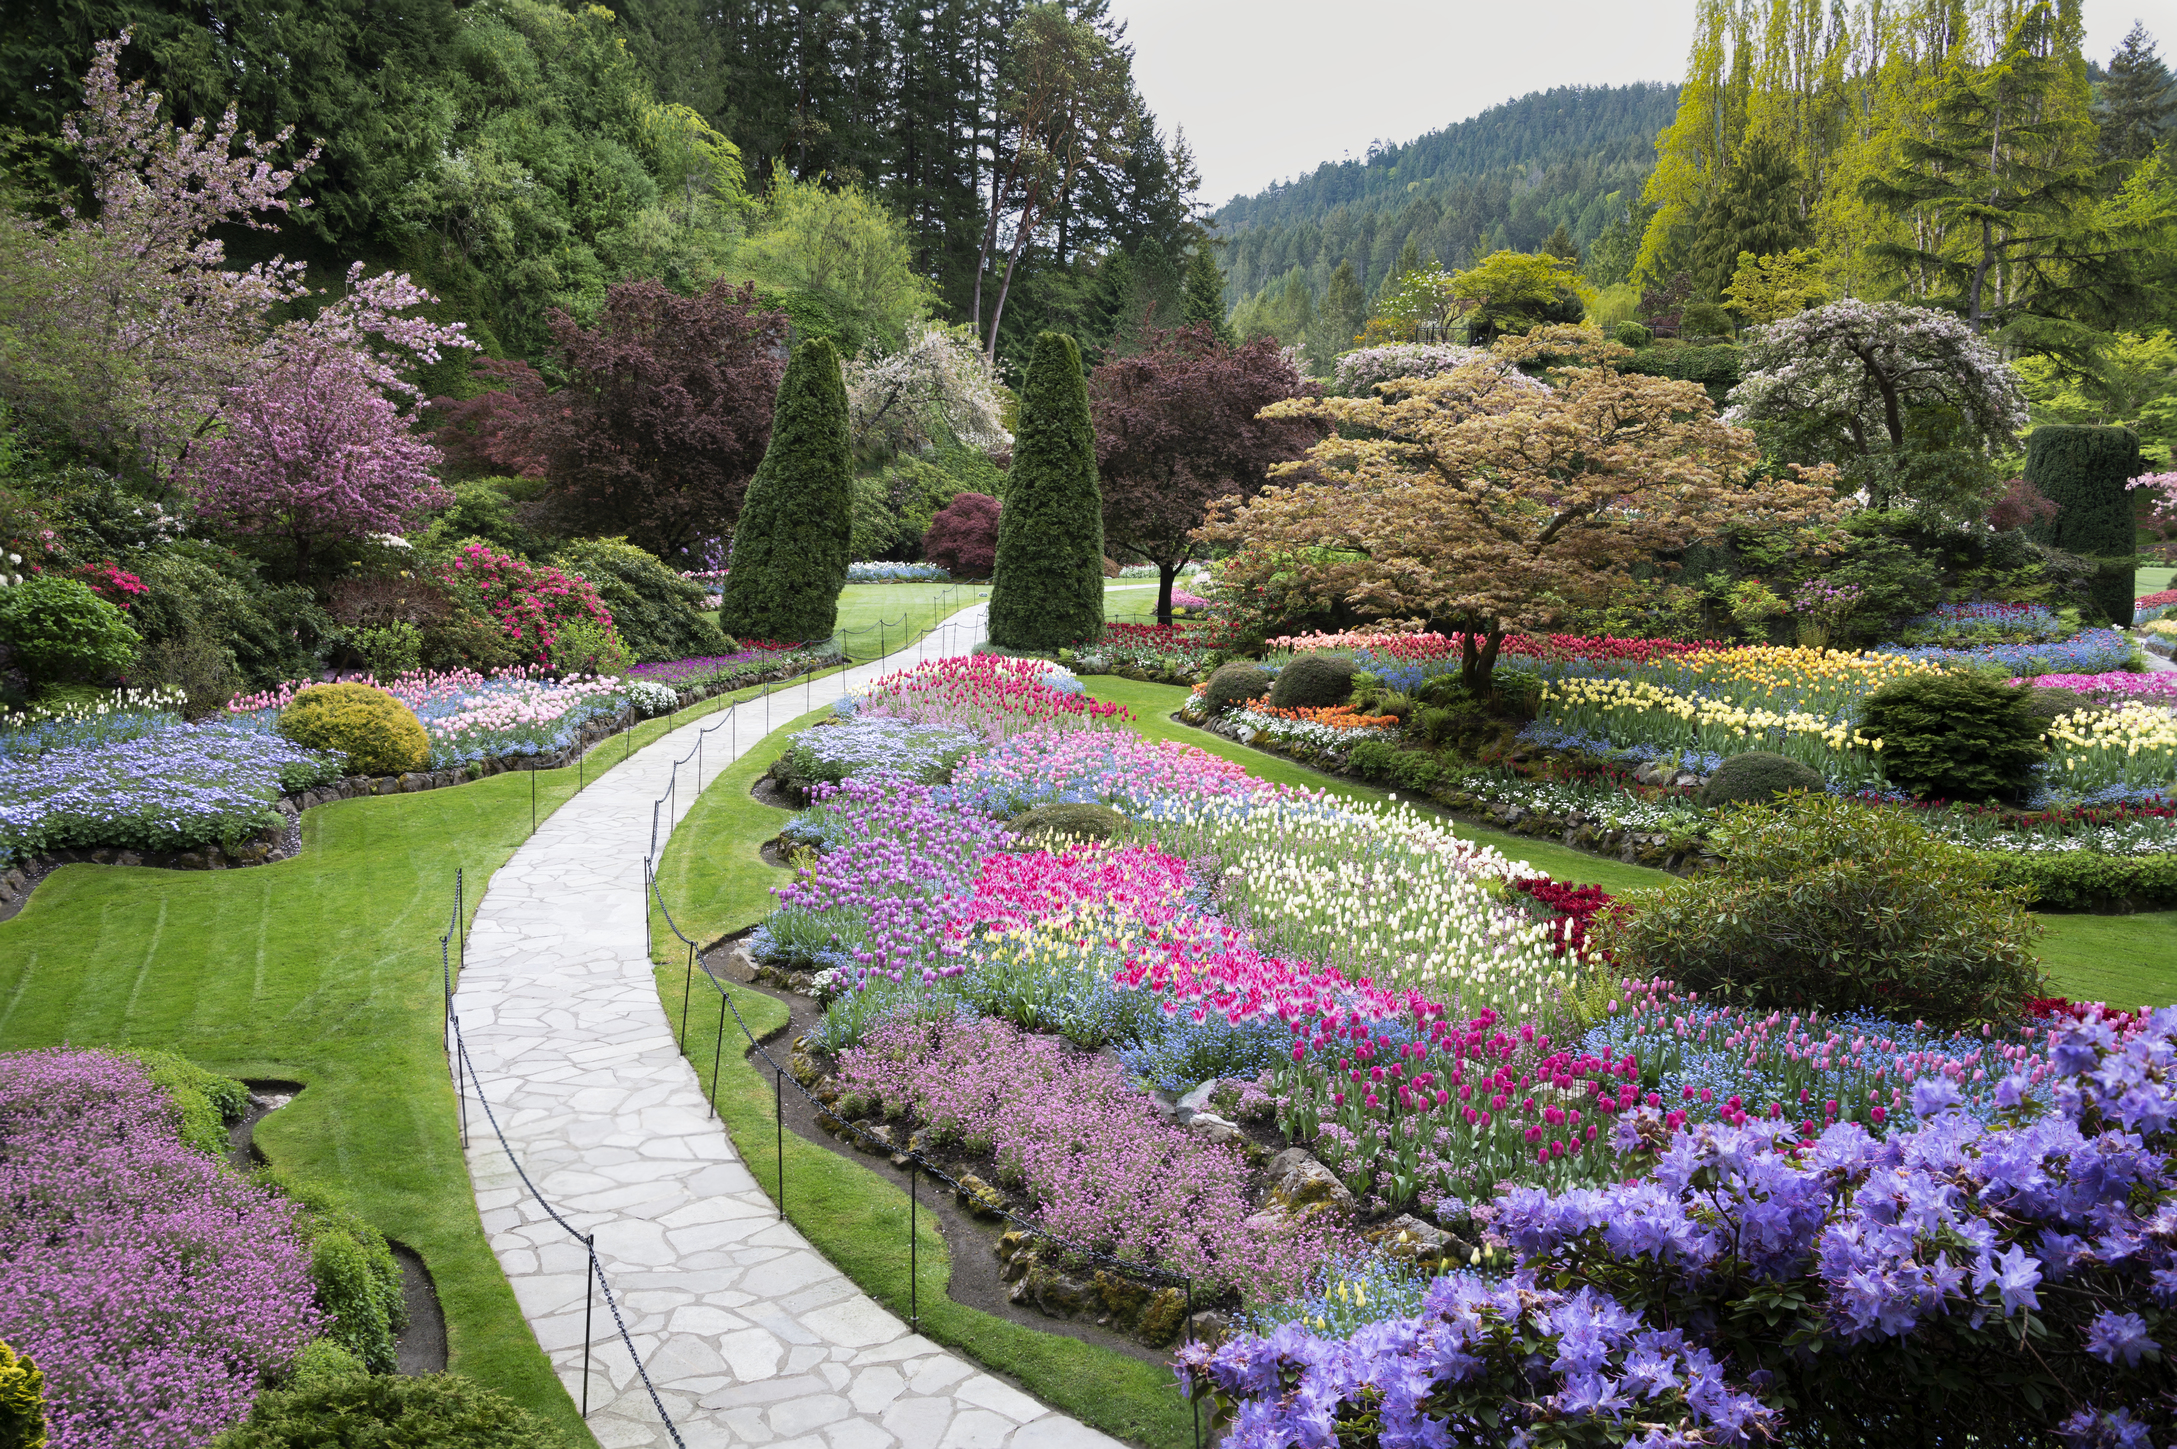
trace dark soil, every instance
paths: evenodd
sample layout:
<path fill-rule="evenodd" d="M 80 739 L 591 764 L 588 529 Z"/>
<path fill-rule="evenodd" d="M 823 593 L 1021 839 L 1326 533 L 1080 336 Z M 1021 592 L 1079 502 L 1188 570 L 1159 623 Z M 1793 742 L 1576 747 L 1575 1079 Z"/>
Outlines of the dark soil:
<path fill-rule="evenodd" d="M 1030 1305 L 1014 1305 L 994 1249 L 1005 1223 L 976 1218 L 960 1207 L 952 1193 L 939 1182 L 918 1174 L 917 1200 L 922 1211 L 934 1215 L 953 1262 L 947 1293 L 954 1301 L 1034 1330 L 1070 1337 L 1161 1366 L 1171 1361 L 1168 1353 L 1146 1347 L 1127 1336 L 1086 1321 L 1051 1318 Z M 874 1172 L 904 1191 L 909 1189 L 909 1172 L 893 1166 L 886 1157 L 860 1152 L 816 1126 L 817 1106 L 794 1083 L 785 1083 L 780 1095 L 786 1127 L 799 1137 Z M 727 964 L 737 941 L 728 940 L 702 956 L 704 967 L 717 979 L 734 981 L 786 1004 L 791 1015 L 787 1027 L 762 1039 L 764 1045 L 782 1065 L 791 1041 L 815 1028 L 822 1010 L 812 998 L 745 981 L 745 974 Z M 761 1074 L 771 1070 L 750 1050 L 744 1053 Z M 790 1203 L 796 1185 L 789 1176 L 784 1189 Z"/>
<path fill-rule="evenodd" d="M 449 1362 L 444 1315 L 432 1280 L 420 1255 L 404 1244 L 389 1240 L 389 1246 L 399 1267 L 408 1323 L 396 1337 L 397 1370 L 404 1375 L 421 1375 L 445 1372 Z M 244 1173 L 268 1161 L 253 1141 L 255 1126 L 266 1116 L 291 1102 L 305 1084 L 286 1080 L 254 1079 L 245 1081 L 250 1093 L 244 1115 L 229 1128 L 229 1161 Z"/>

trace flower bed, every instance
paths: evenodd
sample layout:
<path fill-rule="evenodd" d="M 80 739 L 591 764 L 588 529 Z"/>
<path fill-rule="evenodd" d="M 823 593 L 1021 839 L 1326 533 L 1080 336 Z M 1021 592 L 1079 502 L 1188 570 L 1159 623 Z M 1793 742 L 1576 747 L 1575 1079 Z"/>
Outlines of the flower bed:
<path fill-rule="evenodd" d="M 854 584 L 913 582 L 945 582 L 951 579 L 949 571 L 935 564 L 880 561 L 858 561 L 848 564 L 847 583 Z"/>
<path fill-rule="evenodd" d="M 431 741 L 431 756 L 426 768 L 436 770 L 492 759 L 550 754 L 569 748 L 585 725 L 623 713 L 629 700 L 617 680 L 586 675 L 551 680 L 534 667 L 519 666 L 484 676 L 468 670 L 413 672 L 378 686 L 414 710 Z M 227 707 L 230 714 L 268 733 L 276 732 L 279 714 L 310 681 L 291 681 L 272 690 L 234 699 Z"/>
<path fill-rule="evenodd" d="M 981 730 L 992 740 L 1040 728 L 1094 728 L 1130 717 L 1123 706 L 1090 700 L 1070 674 L 1047 661 L 981 654 L 928 661 L 909 670 L 877 679 L 849 694 L 852 709 L 927 724 L 946 724 Z M 1062 675 L 1067 688 L 1052 685 L 1052 675 Z"/>
<path fill-rule="evenodd" d="M 1943 666 L 1967 664 L 1996 665 L 2025 676 L 2048 674 L 2091 674 L 2120 669 L 2132 658 L 2132 642 L 2117 629 L 2088 629 L 2072 637 L 2048 643 L 2004 644 L 1949 648 L 1938 645 L 1914 646 L 1897 645 L 1881 646 L 1876 652 Z"/>
<path fill-rule="evenodd" d="M 2141 625 L 2168 616 L 2173 609 L 2177 609 L 2177 589 L 2170 589 L 2138 597 L 2135 601 L 2134 625 Z"/>
<path fill-rule="evenodd" d="M 52 1449 L 191 1449 L 246 1414 L 263 1381 L 284 1371 L 305 1344 L 325 1327 L 313 1303 L 309 1252 L 295 1230 L 294 1209 L 179 1139 L 173 1107 L 139 1063 L 97 1053 L 60 1051 L 0 1057 L 0 1338 L 43 1370 Z"/>
<path fill-rule="evenodd" d="M 2047 674 L 2031 677 L 2014 677 L 2009 681 L 2012 685 L 2029 684 L 2039 687 L 2069 690 L 2095 702 L 2113 704 L 2136 701 L 2177 709 L 2177 672 L 2146 672 L 2112 671 L 2089 674 Z"/>
<path fill-rule="evenodd" d="M 822 668 L 841 662 L 841 657 L 827 647 L 807 648 L 796 646 L 751 645 L 737 653 L 635 665 L 626 672 L 630 679 L 668 686 L 685 694 L 713 693 L 779 678 L 812 666 Z"/>
<path fill-rule="evenodd" d="M 1397 738 L 1399 723 L 1394 716 L 1364 716 L 1350 706 L 1280 709 L 1259 702 L 1230 710 L 1216 722 L 1235 738 L 1252 743 L 1267 743 L 1329 754 L 1341 753 L 1362 740 Z"/>
<path fill-rule="evenodd" d="M 1941 605 L 1904 623 L 1900 643 L 1913 646 L 1931 644 L 1953 647 L 2001 644 L 2045 644 L 2065 639 L 2071 632 L 2051 609 L 2037 604 L 1965 603 Z"/>
<path fill-rule="evenodd" d="M 1160 679 L 1192 678 L 1213 669 L 1223 655 L 1225 645 L 1219 635 L 1194 623 L 1167 625 L 1106 624 L 1101 641 L 1069 651 L 1074 667 L 1086 673 L 1114 673 L 1129 671 Z"/>

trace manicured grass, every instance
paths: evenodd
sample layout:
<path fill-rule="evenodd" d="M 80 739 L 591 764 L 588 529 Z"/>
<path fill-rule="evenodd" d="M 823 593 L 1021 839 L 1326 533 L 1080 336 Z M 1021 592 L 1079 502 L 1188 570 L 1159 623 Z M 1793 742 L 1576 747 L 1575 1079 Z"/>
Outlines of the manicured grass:
<path fill-rule="evenodd" d="M 2135 576 L 2135 590 L 2140 597 L 2172 588 L 2172 579 L 2177 577 L 2177 568 L 2165 567 L 2137 569 Z"/>
<path fill-rule="evenodd" d="M 1240 764 L 1256 777 L 1365 802 L 1383 802 L 1393 793 L 1321 773 L 1284 757 L 1251 748 L 1172 720 L 1169 716 L 1188 698 L 1188 689 L 1109 676 L 1088 676 L 1082 681 L 1095 699 L 1127 705 L 1137 731 L 1151 739 L 1179 741 Z M 1494 847 L 1512 859 L 1523 860 L 1563 882 L 1595 884 L 1613 892 L 1660 884 L 1671 878 L 1664 872 L 1614 861 L 1558 844 L 1462 822 L 1455 824 L 1458 836 Z M 1424 801 L 1415 801 L 1417 808 L 1439 814 Z"/>
<path fill-rule="evenodd" d="M 483 1236 L 458 1138 L 458 1117 L 440 1042 L 443 994 L 438 939 L 448 923 L 456 867 L 465 871 L 471 912 L 493 873 L 530 833 L 532 786 L 539 820 L 614 761 L 666 733 L 676 720 L 663 717 L 599 744 L 583 767 L 504 775 L 447 790 L 337 802 L 306 813 L 301 854 L 271 866 L 215 873 L 76 865 L 53 873 L 14 920 L 0 924 L 0 1050 L 103 1045 L 170 1048 L 231 1076 L 297 1080 L 307 1085 L 292 1104 L 260 1122 L 254 1138 L 269 1160 L 299 1179 L 334 1191 L 376 1226 L 423 1256 L 446 1311 L 451 1369 L 489 1383 L 547 1418 L 568 1446 L 592 1441 L 535 1342 Z M 722 696 L 676 716 L 681 724 L 741 696 Z"/>
<path fill-rule="evenodd" d="M 1192 1423 L 1169 1372 L 1098 1346 L 1024 1327 L 955 1302 L 945 1294 L 951 1271 L 948 1246 L 927 1214 L 917 1232 L 920 1327 L 926 1335 L 1019 1382 L 1039 1399 L 1109 1434 L 1155 1449 L 1176 1449 L 1192 1443 Z M 823 715 L 819 709 L 783 725 L 710 784 L 662 853 L 656 880 L 685 935 L 703 944 L 760 921 L 771 910 L 770 888 L 790 873 L 762 864 L 756 849 L 776 832 L 789 813 L 754 801 L 748 787 L 782 751 L 786 737 Z M 787 1215 L 807 1239 L 865 1291 L 903 1319 L 909 1315 L 908 1195 L 866 1168 L 789 1133 L 784 1137 Z M 740 1028 L 713 990 L 698 979 L 683 1048 L 708 1088 L 722 1018 L 726 1047 L 714 1100 L 746 1165 L 777 1200 L 775 1084 L 743 1055 Z M 677 1030 L 688 972 L 685 946 L 666 928 L 653 900 L 654 954 L 660 999 Z M 785 1024 L 785 1008 L 770 997 L 727 984 L 741 1018 L 759 1037 Z"/>
<path fill-rule="evenodd" d="M 836 629 L 849 656 L 858 661 L 872 659 L 926 634 L 954 610 L 988 599 L 987 585 L 923 582 L 893 584 L 850 584 L 841 591 Z"/>
<path fill-rule="evenodd" d="M 2079 914 L 2043 914 L 2038 917 L 2045 933 L 2038 947 L 2041 958 L 2064 994 L 2074 1000 L 2101 1001 L 2123 1008 L 2177 1003 L 2177 910 L 2118 916 Z"/>

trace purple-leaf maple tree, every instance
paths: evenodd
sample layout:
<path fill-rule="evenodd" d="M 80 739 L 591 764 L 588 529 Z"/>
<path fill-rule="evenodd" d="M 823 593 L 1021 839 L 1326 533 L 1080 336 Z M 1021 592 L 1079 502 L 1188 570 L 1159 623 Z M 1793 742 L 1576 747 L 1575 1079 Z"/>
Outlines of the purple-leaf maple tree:
<path fill-rule="evenodd" d="M 1272 465 L 1298 458 L 1323 435 L 1319 424 L 1300 418 L 1263 419 L 1257 415 L 1273 403 L 1313 392 L 1272 337 L 1233 346 L 1220 344 L 1207 324 L 1152 333 L 1147 349 L 1100 365 L 1089 378 L 1107 541 L 1132 549 L 1159 566 L 1157 621 L 1171 624 L 1173 583 L 1214 500 L 1246 499 L 1260 490 Z"/>
<path fill-rule="evenodd" d="M 957 495 L 934 516 L 922 542 L 923 557 L 958 577 L 988 578 L 994 568 L 1000 507 L 998 499 L 982 493 L 966 492 Z"/>
<path fill-rule="evenodd" d="M 788 324 L 782 315 L 759 307 L 752 286 L 735 288 L 721 280 L 696 297 L 679 296 L 655 281 L 613 285 L 595 327 L 584 327 L 562 312 L 551 319 L 567 385 L 552 393 L 526 364 L 490 365 L 501 390 L 463 401 L 435 399 L 449 451 L 467 466 L 548 478 L 553 508 L 569 531 L 621 535 L 668 560 L 692 558 L 702 545 L 731 532 L 750 478 L 768 446 Z"/>
<path fill-rule="evenodd" d="M 384 393 L 365 359 L 353 350 L 315 339 L 290 348 L 271 371 L 230 390 L 224 405 L 224 429 L 191 450 L 190 478 L 198 508 L 235 529 L 284 540 L 292 550 L 296 578 L 305 577 L 312 558 L 328 543 L 378 533 L 398 533 L 420 510 L 450 501 L 434 479 L 438 450 L 415 434 Z"/>

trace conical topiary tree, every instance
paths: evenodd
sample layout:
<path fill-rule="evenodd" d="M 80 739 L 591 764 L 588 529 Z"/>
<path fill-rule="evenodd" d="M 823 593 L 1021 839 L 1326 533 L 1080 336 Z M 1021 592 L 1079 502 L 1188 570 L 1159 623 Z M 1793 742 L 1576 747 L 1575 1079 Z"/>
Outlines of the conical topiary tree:
<path fill-rule="evenodd" d="M 1103 530 L 1093 425 L 1079 351 L 1071 336 L 1047 331 L 1038 336 L 1023 388 L 1013 460 L 999 522 L 989 613 L 989 642 L 1002 648 L 1047 651 L 1100 637 L 1103 625 Z"/>
<path fill-rule="evenodd" d="M 853 501 L 847 404 L 838 354 L 829 339 L 818 337 L 801 343 L 793 352 L 779 388 L 769 446 L 750 484 L 735 532 L 729 572 L 722 593 L 719 623 L 724 631 L 739 638 L 799 642 L 828 639 L 836 624 L 838 596 L 845 582 L 851 551 Z"/>

